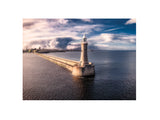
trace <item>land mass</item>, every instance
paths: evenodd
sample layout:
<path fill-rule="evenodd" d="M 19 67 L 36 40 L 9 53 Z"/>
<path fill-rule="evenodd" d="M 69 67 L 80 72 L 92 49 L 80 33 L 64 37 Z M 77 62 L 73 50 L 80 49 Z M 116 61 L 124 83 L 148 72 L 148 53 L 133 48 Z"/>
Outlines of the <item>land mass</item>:
<path fill-rule="evenodd" d="M 53 49 L 39 49 L 33 48 L 35 49 L 31 48 L 33 49 L 27 49 L 23 50 L 23 53 L 27 53 L 25 52 L 31 53 L 35 52 L 39 53 L 43 53 L 56 52 L 60 52 L 73 51 L 82 51 L 78 49 L 77 50 L 73 49 L 75 50 L 71 49 L 72 50 L 67 50 Z"/>

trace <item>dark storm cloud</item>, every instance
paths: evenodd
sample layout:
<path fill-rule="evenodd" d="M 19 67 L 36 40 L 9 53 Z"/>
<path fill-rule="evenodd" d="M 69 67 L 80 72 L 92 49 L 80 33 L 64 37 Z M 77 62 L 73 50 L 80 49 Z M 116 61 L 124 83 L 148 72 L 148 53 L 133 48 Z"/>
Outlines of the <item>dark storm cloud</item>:
<path fill-rule="evenodd" d="M 36 19 L 23 19 L 23 28 L 26 29 L 32 28 L 33 25 L 37 22 Z"/>
<path fill-rule="evenodd" d="M 23 23 L 23 27 L 25 28 L 29 28 L 33 25 L 35 24 L 32 22 L 29 23 Z"/>
<path fill-rule="evenodd" d="M 62 49 L 66 49 L 66 48 L 70 42 L 74 40 L 75 39 L 69 37 L 67 38 L 58 38 L 55 40 L 59 43 L 55 46 L 58 48 Z"/>
<path fill-rule="evenodd" d="M 65 38 L 65 37 L 62 38 L 57 38 L 54 40 L 50 39 L 40 40 L 35 40 L 30 42 L 29 45 L 30 46 L 34 47 L 34 46 L 38 47 L 37 46 L 44 48 L 60 49 L 66 49 L 66 48 L 72 40 L 73 42 L 74 40 L 75 39 L 68 37 Z"/>

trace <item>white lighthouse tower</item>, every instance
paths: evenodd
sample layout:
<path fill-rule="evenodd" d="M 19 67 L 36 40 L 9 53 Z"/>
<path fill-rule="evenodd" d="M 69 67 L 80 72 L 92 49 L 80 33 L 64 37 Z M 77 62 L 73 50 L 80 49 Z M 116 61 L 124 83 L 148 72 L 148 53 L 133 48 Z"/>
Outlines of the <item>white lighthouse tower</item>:
<path fill-rule="evenodd" d="M 81 55 L 80 62 L 80 66 L 84 66 L 88 64 L 88 60 L 87 49 L 88 44 L 86 36 L 86 34 L 84 34 L 81 44 Z"/>
<path fill-rule="evenodd" d="M 76 64 L 73 68 L 72 71 L 72 75 L 82 77 L 89 76 L 93 76 L 95 75 L 95 71 L 93 63 L 89 62 L 88 61 L 87 48 L 88 44 L 86 36 L 86 34 L 84 34 L 82 39 L 81 46 L 81 53 L 80 62 L 78 66 Z"/>

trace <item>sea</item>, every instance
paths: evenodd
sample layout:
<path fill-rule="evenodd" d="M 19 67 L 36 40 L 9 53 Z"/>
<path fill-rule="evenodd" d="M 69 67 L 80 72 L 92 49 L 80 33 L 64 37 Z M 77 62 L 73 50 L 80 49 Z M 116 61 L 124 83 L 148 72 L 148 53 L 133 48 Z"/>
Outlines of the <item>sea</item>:
<path fill-rule="evenodd" d="M 71 72 L 66 69 L 55 64 L 32 53 L 23 53 L 23 100 L 136 100 L 136 51 L 120 51 L 98 50 L 88 51 L 88 56 L 89 62 L 92 62 L 95 66 L 95 76 L 91 77 L 76 77 L 72 76 Z M 80 51 L 69 51 L 67 52 L 60 52 L 44 53 L 48 55 L 55 56 L 78 61 L 80 60 Z"/>

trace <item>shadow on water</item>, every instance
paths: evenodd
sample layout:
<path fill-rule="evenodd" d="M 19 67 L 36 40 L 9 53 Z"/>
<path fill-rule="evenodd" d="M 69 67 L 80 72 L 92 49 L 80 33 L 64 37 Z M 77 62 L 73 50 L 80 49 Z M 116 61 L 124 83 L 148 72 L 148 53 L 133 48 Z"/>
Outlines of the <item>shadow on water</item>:
<path fill-rule="evenodd" d="M 74 75 L 73 80 L 78 89 L 79 93 L 79 96 L 78 94 L 77 99 L 85 100 L 89 100 L 92 99 L 93 95 L 94 81 L 95 76 L 94 78 L 94 76 L 90 77 L 75 77 Z"/>

